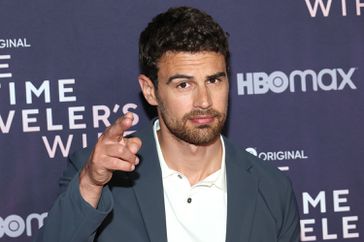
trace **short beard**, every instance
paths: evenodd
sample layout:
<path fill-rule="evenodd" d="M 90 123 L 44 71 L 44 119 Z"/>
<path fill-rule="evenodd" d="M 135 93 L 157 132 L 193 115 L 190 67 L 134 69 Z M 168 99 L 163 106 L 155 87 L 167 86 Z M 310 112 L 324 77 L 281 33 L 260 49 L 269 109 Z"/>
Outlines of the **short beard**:
<path fill-rule="evenodd" d="M 165 107 L 164 103 L 159 100 L 159 112 L 164 122 L 170 133 L 179 139 L 184 141 L 190 144 L 197 145 L 201 146 L 210 144 L 214 142 L 220 135 L 225 123 L 226 117 L 226 113 L 221 113 L 213 109 L 209 109 L 203 110 L 200 109 L 191 111 L 183 116 L 182 120 L 177 120 L 172 118 L 168 115 L 168 111 Z M 195 128 L 189 128 L 187 125 L 188 120 L 193 118 L 197 116 L 201 116 L 204 115 L 213 117 L 217 120 L 217 124 L 204 124 L 200 125 Z"/>

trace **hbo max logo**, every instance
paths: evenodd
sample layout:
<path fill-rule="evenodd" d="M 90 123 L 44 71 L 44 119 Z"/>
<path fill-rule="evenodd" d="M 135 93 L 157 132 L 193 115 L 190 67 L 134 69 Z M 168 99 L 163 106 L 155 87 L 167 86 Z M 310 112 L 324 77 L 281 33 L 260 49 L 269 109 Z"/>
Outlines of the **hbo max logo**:
<path fill-rule="evenodd" d="M 318 72 L 310 69 L 306 70 L 295 70 L 288 74 L 281 71 L 275 71 L 269 74 L 264 72 L 242 73 L 237 73 L 237 79 L 238 95 L 264 94 L 270 91 L 276 93 L 281 93 L 286 91 L 293 92 L 299 91 L 304 92 L 308 91 L 308 86 L 314 91 L 323 90 L 321 91 L 341 90 L 347 87 L 353 89 L 358 89 L 353 82 L 352 77 L 357 68 L 351 68 L 347 71 L 340 68 L 335 69 L 323 69 Z"/>
<path fill-rule="evenodd" d="M 0 217 L 0 238 L 5 237 L 3 236 L 13 237 L 11 238 L 20 237 L 25 231 L 27 236 L 31 236 L 32 234 L 32 225 L 36 225 L 37 222 L 38 226 L 35 228 L 38 229 L 43 226 L 44 219 L 48 216 L 46 212 L 41 214 L 34 213 L 30 214 L 24 219 L 18 215 L 12 214 L 14 215 L 10 215 L 4 219 Z"/>

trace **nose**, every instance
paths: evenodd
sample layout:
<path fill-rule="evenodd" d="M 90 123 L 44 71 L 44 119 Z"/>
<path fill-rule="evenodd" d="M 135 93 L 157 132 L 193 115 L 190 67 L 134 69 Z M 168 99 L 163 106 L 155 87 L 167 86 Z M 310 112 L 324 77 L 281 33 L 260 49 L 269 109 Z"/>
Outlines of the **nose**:
<path fill-rule="evenodd" d="M 194 98 L 194 104 L 195 108 L 206 109 L 210 108 L 212 105 L 212 101 L 211 94 L 209 88 L 205 85 L 198 87 Z"/>

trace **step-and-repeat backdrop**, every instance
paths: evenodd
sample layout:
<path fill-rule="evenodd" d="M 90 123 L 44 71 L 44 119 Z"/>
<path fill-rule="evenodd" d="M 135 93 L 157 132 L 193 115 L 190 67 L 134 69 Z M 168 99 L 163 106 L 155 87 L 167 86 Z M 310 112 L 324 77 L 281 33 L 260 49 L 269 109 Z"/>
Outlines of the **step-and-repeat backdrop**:
<path fill-rule="evenodd" d="M 165 1 L 75 0 L 71 1 L 43 0 L 0 0 L 0 240 L 10 242 L 31 241 L 46 217 L 48 211 L 59 192 L 58 180 L 66 164 L 66 155 L 82 147 L 93 145 L 100 133 L 118 117 L 128 111 L 134 112 L 135 118 L 131 133 L 150 121 L 150 108 L 143 102 L 138 85 L 137 45 L 139 33 L 154 16 L 172 6 L 185 5 L 198 7 L 210 13 L 230 34 L 232 61 L 230 111 L 226 135 L 240 147 L 275 165 L 291 178 L 295 189 L 301 216 L 301 241 L 364 241 L 364 79 L 364 0 L 316 0 L 194 1 Z"/>

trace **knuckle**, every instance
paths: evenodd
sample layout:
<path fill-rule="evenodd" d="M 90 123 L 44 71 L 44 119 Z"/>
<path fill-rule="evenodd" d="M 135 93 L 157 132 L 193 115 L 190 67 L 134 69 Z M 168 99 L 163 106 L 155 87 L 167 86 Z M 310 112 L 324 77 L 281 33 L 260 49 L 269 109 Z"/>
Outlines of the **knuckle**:
<path fill-rule="evenodd" d="M 117 164 L 118 170 L 127 171 L 131 171 L 133 168 L 133 164 L 129 163 L 125 161 L 121 162 L 120 162 Z"/>
<path fill-rule="evenodd" d="M 127 153 L 127 149 L 126 149 L 125 145 L 118 145 L 117 152 L 120 154 L 125 155 Z"/>
<path fill-rule="evenodd" d="M 114 170 L 116 170 L 119 166 L 120 168 L 120 164 L 121 162 L 117 159 L 113 159 L 110 164 L 110 165 L 113 171 Z"/>

